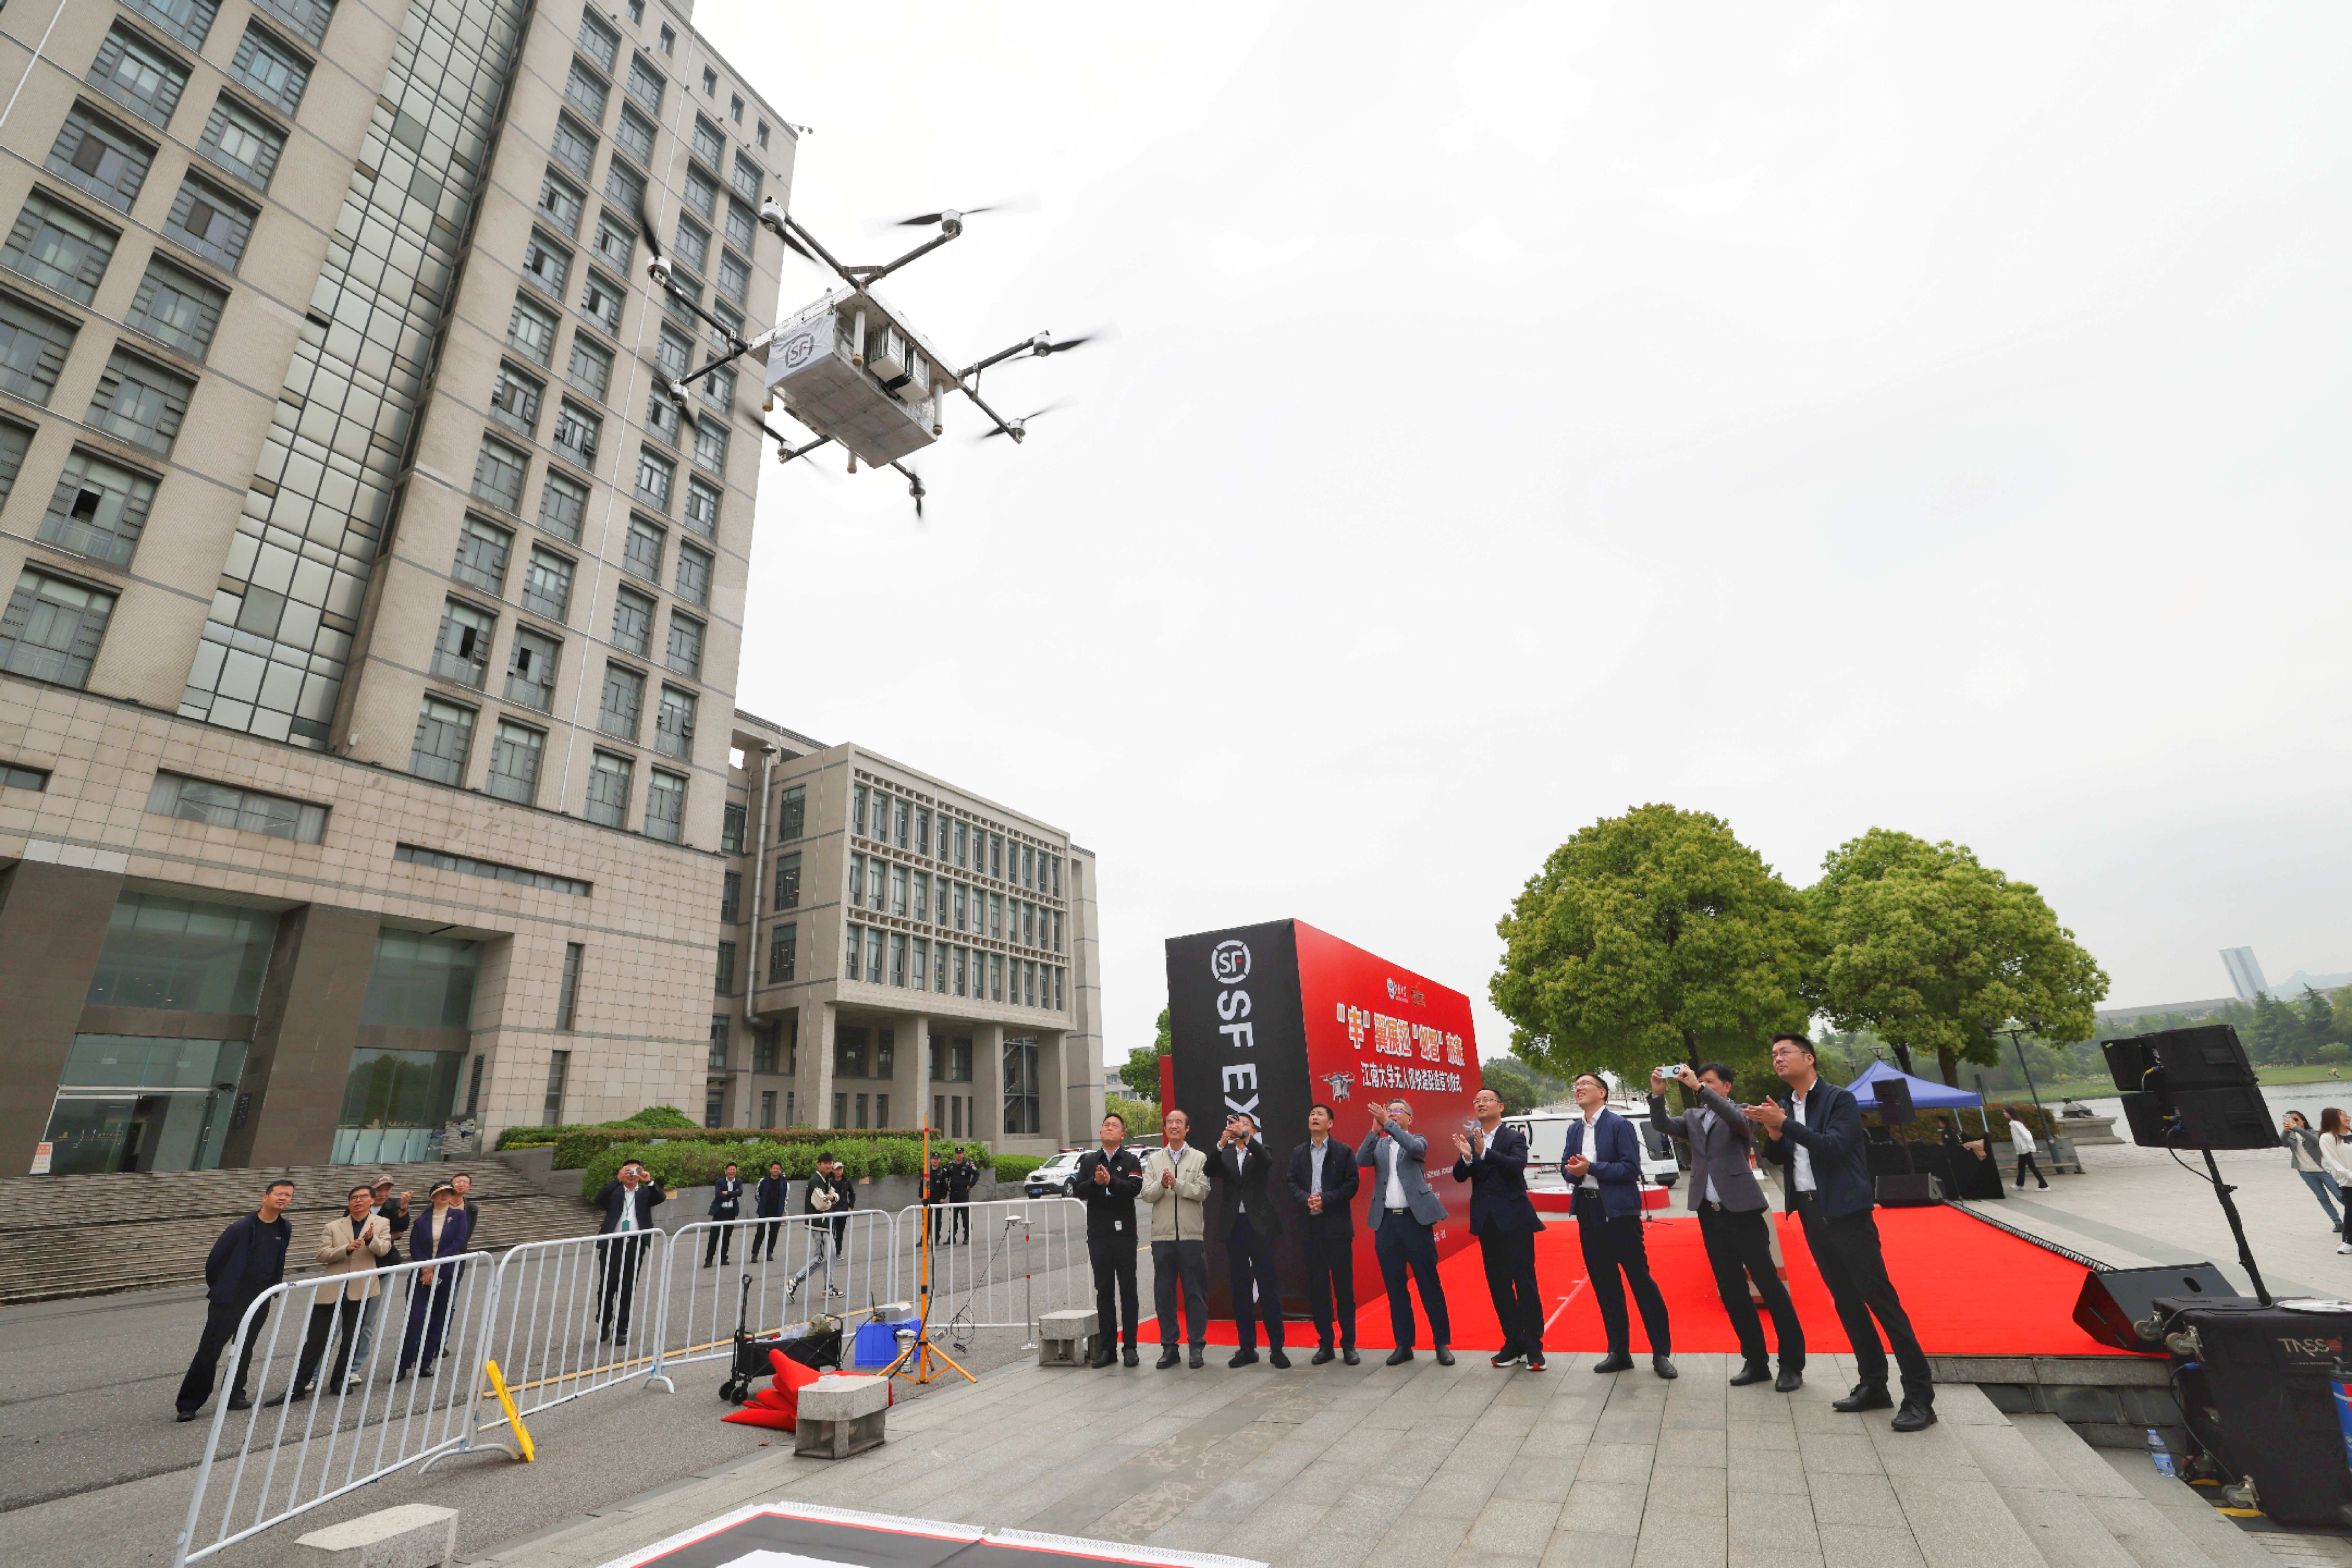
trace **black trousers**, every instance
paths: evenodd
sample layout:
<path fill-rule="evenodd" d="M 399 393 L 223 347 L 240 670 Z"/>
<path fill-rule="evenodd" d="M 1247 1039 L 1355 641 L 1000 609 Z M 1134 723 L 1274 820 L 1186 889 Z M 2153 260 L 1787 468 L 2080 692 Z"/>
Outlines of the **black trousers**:
<path fill-rule="evenodd" d="M 339 1389 L 345 1380 L 362 1301 L 339 1297 L 334 1301 L 312 1303 L 306 1336 L 298 1363 L 295 1382 L 296 1388 L 310 1389 L 327 1348 L 330 1333 L 340 1317 L 341 1334 L 330 1389 Z"/>
<path fill-rule="evenodd" d="M 1478 1237 L 1486 1281 L 1502 1335 L 1504 1353 L 1540 1349 L 1543 1321 L 1534 1260 L 1534 1232 L 1506 1233 L 1490 1229 Z"/>
<path fill-rule="evenodd" d="M 1734 1211 L 1704 1202 L 1697 1211 L 1701 1237 L 1722 1302 L 1735 1330 L 1746 1362 L 1759 1364 L 1769 1359 L 1759 1314 L 1746 1282 L 1751 1279 L 1773 1321 L 1781 1369 L 1801 1372 L 1808 1361 L 1802 1328 L 1790 1299 L 1771 1261 L 1768 1216 L 1763 1210 Z"/>
<path fill-rule="evenodd" d="M 1284 1345 L 1283 1312 L 1275 1237 L 1260 1234 L 1247 1215 L 1236 1215 L 1226 1239 L 1226 1255 L 1238 1345 L 1244 1351 L 1255 1349 L 1261 1328 L 1269 1348 L 1281 1349 Z"/>
<path fill-rule="evenodd" d="M 1375 1251 L 1388 1295 L 1394 1340 L 1398 1348 L 1412 1349 L 1415 1346 L 1416 1328 L 1406 1288 L 1408 1270 L 1419 1286 L 1422 1302 L 1437 1345 L 1451 1344 L 1450 1321 L 1437 1267 L 1432 1228 L 1416 1221 L 1409 1212 L 1376 1211 Z"/>
<path fill-rule="evenodd" d="M 1100 1344 L 1106 1347 L 1118 1342 L 1131 1349 L 1137 1345 L 1139 1327 L 1139 1297 L 1133 1231 L 1128 1229 L 1105 1238 L 1088 1238 L 1088 1250 L 1096 1295 Z"/>
<path fill-rule="evenodd" d="M 1817 1195 L 1799 1193 L 1797 1205 L 1808 1243 L 1848 1337 L 1863 1384 L 1883 1386 L 1887 1380 L 1887 1356 L 1880 1339 L 1881 1329 L 1893 1347 L 1906 1397 L 1933 1402 L 1932 1372 L 1885 1269 L 1874 1214 L 1867 1209 L 1832 1218 L 1824 1212 Z"/>
<path fill-rule="evenodd" d="M 714 1255 L 722 1266 L 730 1262 L 731 1245 L 736 1230 L 730 1225 L 708 1232 L 703 1260 L 706 1267 L 711 1262 Z"/>
<path fill-rule="evenodd" d="M 954 1239 L 969 1245 L 971 1218 L 969 1189 L 961 1196 L 951 1195 L 952 1210 L 951 1218 L 954 1230 Z"/>
<path fill-rule="evenodd" d="M 1195 1347 L 1206 1344 L 1206 1262 L 1202 1241 L 1154 1241 L 1150 1244 L 1155 1273 L 1155 1302 L 1160 1343 L 1167 1348 L 1180 1343 L 1180 1325 L 1177 1313 L 1181 1291 L 1185 1323 L 1190 1327 L 1190 1343 Z"/>
<path fill-rule="evenodd" d="M 2036 1182 L 2042 1187 L 2047 1187 L 2048 1183 L 2039 1169 L 2035 1155 L 2032 1154 L 2021 1154 L 2017 1156 L 2016 1182 L 2020 1189 L 2023 1187 L 2027 1173 L 2031 1171 Z"/>
<path fill-rule="evenodd" d="M 601 1332 L 608 1335 L 615 1331 L 615 1310 L 617 1306 L 617 1333 L 625 1343 L 629 1332 L 635 1289 L 648 1245 L 642 1232 L 625 1239 L 613 1239 L 599 1242 L 600 1264 L 599 1313 Z"/>
<path fill-rule="evenodd" d="M 751 1238 L 748 1251 L 748 1262 L 758 1262 L 761 1257 L 763 1242 L 768 1258 L 772 1260 L 782 1227 L 780 1219 L 769 1218 L 767 1222 L 747 1231 Z"/>
<path fill-rule="evenodd" d="M 235 1335 L 237 1325 L 251 1301 L 247 1300 L 228 1302 L 208 1301 L 205 1325 L 176 1398 L 176 1407 L 186 1412 L 199 1409 L 211 1397 L 220 1356 Z M 243 1399 L 246 1396 L 255 1342 L 259 1340 L 270 1309 L 266 1305 L 254 1318 L 251 1333 L 236 1364 L 231 1384 L 231 1398 Z"/>
<path fill-rule="evenodd" d="M 1352 1235 L 1309 1218 L 1303 1241 L 1309 1309 L 1321 1347 L 1328 1348 L 1336 1344 L 1352 1350 L 1357 1344 Z"/>
<path fill-rule="evenodd" d="M 1628 1288 L 1642 1318 L 1652 1355 L 1671 1354 L 1671 1335 L 1666 1304 L 1649 1270 L 1642 1220 L 1638 1215 L 1609 1218 L 1595 1212 L 1598 1204 L 1577 1217 L 1581 1250 L 1591 1284 L 1603 1321 L 1609 1353 L 1631 1354 Z"/>

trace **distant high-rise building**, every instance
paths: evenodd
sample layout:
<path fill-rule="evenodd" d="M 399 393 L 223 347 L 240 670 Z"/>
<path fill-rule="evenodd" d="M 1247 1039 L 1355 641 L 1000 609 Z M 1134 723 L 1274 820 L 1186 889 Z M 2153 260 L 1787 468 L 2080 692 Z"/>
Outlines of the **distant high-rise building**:
<path fill-rule="evenodd" d="M 2240 1000 L 2250 1001 L 2270 990 L 2252 949 L 2249 946 L 2222 950 L 2221 955 Z"/>

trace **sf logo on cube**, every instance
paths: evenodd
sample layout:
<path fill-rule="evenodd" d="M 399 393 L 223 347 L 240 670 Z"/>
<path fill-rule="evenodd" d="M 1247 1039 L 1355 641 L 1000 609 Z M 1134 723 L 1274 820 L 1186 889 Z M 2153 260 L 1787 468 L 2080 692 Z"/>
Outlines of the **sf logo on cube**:
<path fill-rule="evenodd" d="M 1235 985 L 1247 978 L 1251 968 L 1251 955 L 1245 944 L 1238 940 L 1230 939 L 1218 944 L 1210 956 L 1213 977 L 1221 985 Z"/>

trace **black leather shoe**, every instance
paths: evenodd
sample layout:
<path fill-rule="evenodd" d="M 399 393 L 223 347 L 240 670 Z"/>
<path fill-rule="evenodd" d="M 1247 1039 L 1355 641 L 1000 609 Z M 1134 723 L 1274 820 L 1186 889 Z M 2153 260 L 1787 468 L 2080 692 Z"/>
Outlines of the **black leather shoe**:
<path fill-rule="evenodd" d="M 1751 1361 L 1745 1364 L 1739 1372 L 1727 1380 L 1730 1386 L 1744 1386 L 1771 1380 L 1773 1374 L 1769 1364 L 1761 1361 Z"/>
<path fill-rule="evenodd" d="M 252 1402 L 248 1396 L 241 1394 L 236 1394 L 228 1400 L 226 1407 L 232 1411 L 243 1411 L 252 1408 Z"/>
<path fill-rule="evenodd" d="M 1774 1383 L 1775 1391 L 1783 1394 L 1792 1393 L 1800 1389 L 1803 1383 L 1803 1373 L 1800 1370 L 1782 1367 Z"/>
<path fill-rule="evenodd" d="M 1229 1359 L 1227 1364 L 1230 1368 L 1238 1368 L 1257 1363 L 1260 1358 L 1257 1351 L 1254 1348 L 1240 1349 Z"/>
<path fill-rule="evenodd" d="M 175 1408 L 176 1419 L 180 1422 L 189 1422 L 194 1420 L 200 1412 L 195 1410 Z"/>
<path fill-rule="evenodd" d="M 308 1401 L 311 1396 L 311 1389 L 308 1387 L 298 1387 L 264 1402 L 263 1408 L 278 1408 L 289 1403 L 299 1403 Z"/>
<path fill-rule="evenodd" d="M 1434 1346 L 1433 1352 L 1435 1359 L 1441 1366 L 1449 1366 L 1454 1364 L 1454 1356 L 1446 1345 L 1441 1343 Z"/>
<path fill-rule="evenodd" d="M 1175 1345 L 1163 1346 L 1161 1354 L 1155 1363 L 1155 1369 L 1163 1370 L 1177 1366 L 1181 1359 L 1180 1352 Z"/>
<path fill-rule="evenodd" d="M 1392 1366 L 1405 1364 L 1414 1360 L 1414 1353 L 1411 1348 L 1400 1347 L 1391 1352 L 1386 1359 L 1385 1364 Z"/>
<path fill-rule="evenodd" d="M 1310 1364 L 1317 1365 L 1326 1364 L 1336 1359 L 1336 1353 L 1330 1346 L 1320 1346 L 1310 1358 Z"/>
<path fill-rule="evenodd" d="M 1891 1424 L 1894 1431 L 1906 1433 L 1922 1430 L 1937 1422 L 1937 1418 L 1931 1404 L 1920 1402 L 1906 1396 Z"/>
<path fill-rule="evenodd" d="M 1203 1345 L 1196 1344 L 1191 1347 L 1189 1354 L 1189 1368 L 1195 1370 L 1202 1369 L 1205 1364 Z"/>
<path fill-rule="evenodd" d="M 1123 1347 L 1122 1354 L 1123 1365 L 1131 1369 L 1139 1365 L 1139 1357 L 1136 1345 L 1129 1344 Z"/>
<path fill-rule="evenodd" d="M 1539 1372 L 1546 1369 L 1546 1363 L 1544 1354 L 1540 1347 L 1534 1347 L 1528 1350 L 1525 1360 L 1528 1370 Z"/>
<path fill-rule="evenodd" d="M 1894 1407 L 1895 1403 L 1885 1385 L 1862 1385 L 1848 1397 L 1832 1402 L 1832 1409 L 1843 1413 L 1853 1413 Z"/>
<path fill-rule="evenodd" d="M 1661 1378 L 1672 1380 L 1678 1377 L 1678 1372 L 1669 1355 L 1664 1354 L 1654 1354 L 1652 1359 L 1654 1373 Z"/>
<path fill-rule="evenodd" d="M 1612 1351 L 1591 1368 L 1595 1374 L 1612 1374 L 1631 1370 L 1634 1364 L 1629 1353 Z"/>
<path fill-rule="evenodd" d="M 1274 1368 L 1286 1370 L 1289 1368 L 1291 1364 L 1284 1349 L 1279 1346 L 1271 1346 L 1267 1353 L 1267 1359 Z"/>
<path fill-rule="evenodd" d="M 1360 1358 L 1356 1349 L 1350 1347 L 1343 1350 L 1341 1354 L 1343 1364 L 1349 1366 L 1358 1366 L 1360 1363 Z"/>
<path fill-rule="evenodd" d="M 1092 1357 L 1089 1364 L 1091 1369 L 1103 1369 L 1112 1366 L 1116 1360 L 1116 1352 L 1107 1344 Z"/>

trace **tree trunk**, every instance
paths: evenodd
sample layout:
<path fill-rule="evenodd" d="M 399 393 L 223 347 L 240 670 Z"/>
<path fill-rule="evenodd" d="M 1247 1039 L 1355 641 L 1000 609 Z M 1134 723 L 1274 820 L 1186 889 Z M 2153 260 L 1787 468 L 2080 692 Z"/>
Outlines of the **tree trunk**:
<path fill-rule="evenodd" d="M 1958 1075 L 1959 1064 L 1958 1059 L 1949 1051 L 1938 1049 L 1937 1062 L 1940 1074 L 1947 1087 L 1958 1088 Z"/>
<path fill-rule="evenodd" d="M 1906 1075 L 1913 1075 L 1913 1063 L 1909 1048 L 1904 1043 L 1890 1040 L 1889 1044 L 1895 1053 L 1899 1068 Z"/>

